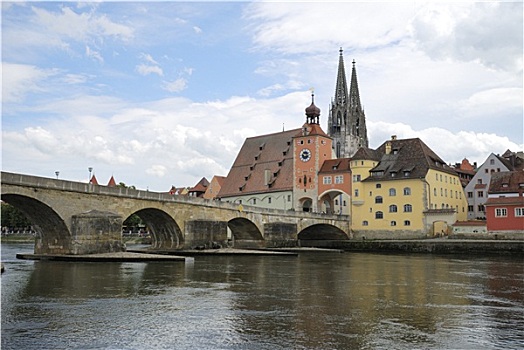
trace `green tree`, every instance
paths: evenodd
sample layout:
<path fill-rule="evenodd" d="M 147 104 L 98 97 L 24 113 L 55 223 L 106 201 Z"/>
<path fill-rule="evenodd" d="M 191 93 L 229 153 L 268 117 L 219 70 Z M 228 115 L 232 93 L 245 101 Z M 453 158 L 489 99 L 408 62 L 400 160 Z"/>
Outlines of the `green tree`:
<path fill-rule="evenodd" d="M 31 226 L 31 223 L 21 211 L 9 204 L 2 202 L 1 205 L 1 226 L 14 227 L 26 227 Z"/>

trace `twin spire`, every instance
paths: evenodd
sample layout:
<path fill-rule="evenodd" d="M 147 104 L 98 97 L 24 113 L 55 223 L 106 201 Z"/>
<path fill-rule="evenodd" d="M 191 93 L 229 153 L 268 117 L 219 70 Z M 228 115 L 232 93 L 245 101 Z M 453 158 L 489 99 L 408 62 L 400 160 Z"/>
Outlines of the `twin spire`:
<path fill-rule="evenodd" d="M 350 89 L 349 94 L 348 91 L 345 71 L 344 64 L 343 54 L 343 50 L 344 49 L 340 48 L 339 53 L 339 61 L 335 94 L 334 103 L 336 105 L 342 105 L 346 104 L 349 97 L 349 102 L 350 108 L 354 108 L 361 109 L 360 97 L 359 93 L 357 77 L 356 73 L 355 60 L 352 61 L 352 69 Z"/>

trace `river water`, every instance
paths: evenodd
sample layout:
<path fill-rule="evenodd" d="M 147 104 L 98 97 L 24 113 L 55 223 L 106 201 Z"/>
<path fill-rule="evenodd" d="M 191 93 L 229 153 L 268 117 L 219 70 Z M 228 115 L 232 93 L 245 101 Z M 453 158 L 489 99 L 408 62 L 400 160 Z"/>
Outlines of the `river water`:
<path fill-rule="evenodd" d="M 177 262 L 121 263 L 83 263 L 16 260 L 15 253 L 32 252 L 32 245 L 2 244 L 2 258 L 6 271 L 1 278 L 1 349 L 338 349 L 524 349 L 524 274 L 522 257 L 501 257 L 410 255 L 355 253 L 302 253 L 298 256 L 197 256 L 193 264 Z"/>

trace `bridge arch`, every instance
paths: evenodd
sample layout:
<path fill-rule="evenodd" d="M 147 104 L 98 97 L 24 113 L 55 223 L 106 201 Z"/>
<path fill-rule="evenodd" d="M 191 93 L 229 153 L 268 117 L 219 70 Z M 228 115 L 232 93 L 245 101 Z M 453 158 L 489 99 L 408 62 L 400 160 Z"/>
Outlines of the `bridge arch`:
<path fill-rule="evenodd" d="M 34 250 L 36 254 L 45 253 L 51 253 L 66 254 L 70 253 L 71 247 L 71 234 L 65 221 L 56 211 L 46 204 L 36 199 L 24 195 L 12 194 L 2 194 L 1 199 L 7 203 L 20 210 L 28 219 L 32 223 L 33 227 L 37 234 Z"/>
<path fill-rule="evenodd" d="M 298 233 L 298 240 L 348 240 L 349 238 L 345 232 L 341 229 L 333 225 L 327 224 L 315 224 L 305 228 Z"/>
<path fill-rule="evenodd" d="M 160 248 L 171 249 L 183 246 L 184 240 L 184 236 L 179 226 L 171 216 L 162 210 L 155 208 L 145 208 L 132 213 L 130 216 L 134 214 L 138 216 L 143 221 L 150 232 L 152 240 L 152 248 Z"/>
<path fill-rule="evenodd" d="M 228 221 L 228 227 L 231 231 L 234 240 L 262 241 L 263 237 L 261 232 L 259 228 L 251 220 L 244 218 L 235 218 Z"/>

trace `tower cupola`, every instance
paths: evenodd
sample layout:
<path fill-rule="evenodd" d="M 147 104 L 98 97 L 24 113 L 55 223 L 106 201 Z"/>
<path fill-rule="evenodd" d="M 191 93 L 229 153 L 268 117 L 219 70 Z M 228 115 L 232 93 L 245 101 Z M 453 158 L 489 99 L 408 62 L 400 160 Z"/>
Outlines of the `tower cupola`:
<path fill-rule="evenodd" d="M 305 109 L 305 113 L 307 117 L 306 122 L 309 124 L 319 124 L 320 109 L 314 104 L 314 93 L 312 93 L 312 102 L 310 106 Z"/>

